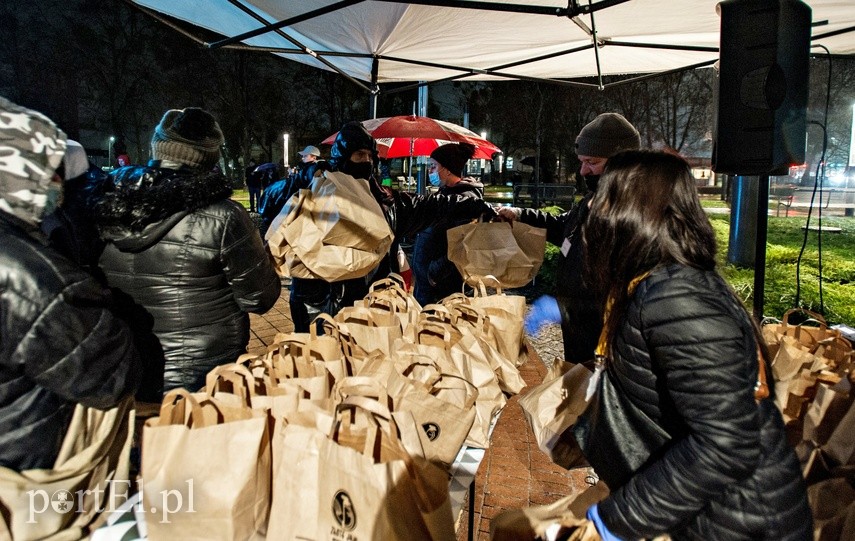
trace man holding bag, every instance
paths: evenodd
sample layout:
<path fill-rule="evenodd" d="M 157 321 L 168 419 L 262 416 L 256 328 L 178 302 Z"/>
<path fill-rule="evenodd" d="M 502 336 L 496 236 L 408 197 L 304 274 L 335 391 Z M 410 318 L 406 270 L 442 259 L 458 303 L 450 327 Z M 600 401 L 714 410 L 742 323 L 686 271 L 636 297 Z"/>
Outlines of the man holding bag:
<path fill-rule="evenodd" d="M 509 220 L 518 220 L 526 224 L 547 229 L 547 241 L 560 248 L 556 277 L 555 296 L 543 296 L 535 301 L 525 323 L 527 333 L 533 334 L 549 323 L 561 323 L 565 358 L 567 362 L 582 363 L 592 360 L 602 326 L 602 300 L 596 297 L 582 279 L 583 256 L 582 239 L 582 227 L 588 215 L 590 202 L 597 190 L 598 182 L 609 157 L 620 151 L 640 148 L 641 141 L 638 131 L 622 115 L 615 113 L 603 113 L 583 127 L 576 139 L 575 148 L 581 164 L 580 173 L 585 180 L 588 191 L 581 201 L 569 211 L 555 217 L 540 210 L 503 207 L 499 209 L 500 216 Z"/>
<path fill-rule="evenodd" d="M 422 306 L 436 302 L 449 295 L 462 290 L 463 279 L 460 273 L 447 256 L 448 251 L 447 230 L 459 223 L 449 223 L 443 226 L 432 226 L 419 233 L 416 239 L 413 251 L 413 269 L 416 279 L 414 295 Z M 448 144 L 440 146 L 431 153 L 429 171 L 431 185 L 439 188 L 438 193 L 448 195 L 461 195 L 483 199 L 483 184 L 470 177 L 463 177 L 464 168 L 475 152 L 474 145 L 464 142 L 457 144 Z"/>
<path fill-rule="evenodd" d="M 477 218 L 483 214 L 494 216 L 495 212 L 491 206 L 479 198 L 456 195 L 433 194 L 429 195 L 415 195 L 381 186 L 377 180 L 376 170 L 378 157 L 375 140 L 358 121 L 345 123 L 337 135 L 330 152 L 329 170 L 344 173 L 356 179 L 368 180 L 371 194 L 379 205 L 394 237 L 391 247 L 374 269 L 370 270 L 366 276 L 333 282 L 316 279 L 292 278 L 290 305 L 296 332 L 308 332 L 310 323 L 321 312 L 334 316 L 342 307 L 349 306 L 367 295 L 370 283 L 386 276 L 391 272 L 399 272 L 397 256 L 400 239 L 414 234 L 432 225 L 456 220 Z"/>

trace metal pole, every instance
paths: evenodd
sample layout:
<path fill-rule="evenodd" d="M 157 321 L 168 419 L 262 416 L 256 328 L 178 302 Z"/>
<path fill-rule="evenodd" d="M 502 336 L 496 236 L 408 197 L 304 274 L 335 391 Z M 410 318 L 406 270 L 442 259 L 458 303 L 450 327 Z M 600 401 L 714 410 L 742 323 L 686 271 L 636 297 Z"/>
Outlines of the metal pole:
<path fill-rule="evenodd" d="M 763 317 L 765 278 L 765 270 L 768 217 L 769 185 L 770 175 L 760 175 L 759 180 L 757 206 L 757 219 L 756 232 L 755 255 L 754 290 L 753 299 L 753 315 L 758 322 L 762 321 Z"/>

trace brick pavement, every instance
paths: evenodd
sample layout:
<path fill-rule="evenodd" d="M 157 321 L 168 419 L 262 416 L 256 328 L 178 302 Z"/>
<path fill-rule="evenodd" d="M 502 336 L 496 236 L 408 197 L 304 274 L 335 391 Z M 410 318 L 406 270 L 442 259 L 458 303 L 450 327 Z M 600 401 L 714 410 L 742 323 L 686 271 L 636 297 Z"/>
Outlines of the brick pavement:
<path fill-rule="evenodd" d="M 584 480 L 586 469 L 566 470 L 555 465 L 539 450 L 517 401 L 528 389 L 523 389 L 522 393 L 509 400 L 493 430 L 490 448 L 486 451 L 475 479 L 474 521 L 476 534 L 471 537 L 478 540 L 489 540 L 490 521 L 502 510 L 551 503 L 566 495 L 584 490 L 587 486 Z M 272 309 L 263 315 L 251 314 L 251 335 L 248 351 L 254 354 L 264 352 L 277 333 L 293 332 L 288 302 L 289 292 L 285 280 L 280 298 Z M 540 359 L 551 359 L 562 354 L 560 329 L 556 326 L 548 329 L 532 342 L 529 359 L 521 368 L 521 374 L 528 387 L 538 384 L 546 373 L 546 366 Z M 468 540 L 468 500 L 464 505 L 457 532 L 457 540 Z"/>

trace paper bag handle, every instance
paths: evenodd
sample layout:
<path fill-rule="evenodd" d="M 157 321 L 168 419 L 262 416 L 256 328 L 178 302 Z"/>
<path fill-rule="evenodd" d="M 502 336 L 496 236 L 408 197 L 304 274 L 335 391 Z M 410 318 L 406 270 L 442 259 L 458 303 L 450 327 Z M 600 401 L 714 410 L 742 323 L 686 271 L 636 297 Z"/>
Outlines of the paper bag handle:
<path fill-rule="evenodd" d="M 213 397 L 219 381 L 229 382 L 235 390 L 235 394 L 241 397 L 248 407 L 251 402 L 251 397 L 255 395 L 254 382 L 254 377 L 248 368 L 241 364 L 233 363 L 235 364 L 220 365 L 211 370 L 206 376 L 206 391 L 209 396 Z"/>
<path fill-rule="evenodd" d="M 447 378 L 453 378 L 457 380 L 462 381 L 469 390 L 467 393 L 464 409 L 469 410 L 475 403 L 479 395 L 478 388 L 470 381 L 458 375 L 447 373 L 442 373 L 439 381 L 435 384 L 431 390 L 431 394 L 435 395 L 442 390 L 456 390 L 459 388 L 450 386 L 444 380 Z"/>
<path fill-rule="evenodd" d="M 176 388 L 167 392 L 162 401 L 161 406 L 158 423 L 159 426 L 173 425 L 177 424 L 190 427 L 197 426 L 203 426 L 204 419 L 200 405 L 196 399 L 190 392 L 183 388 Z M 190 408 L 189 424 L 187 424 L 185 407 L 189 404 Z"/>
<path fill-rule="evenodd" d="M 477 285 L 477 287 L 473 287 L 474 296 L 486 297 L 489 296 L 486 290 L 485 280 L 492 280 L 496 285 L 491 287 L 496 290 L 496 295 L 502 295 L 502 290 L 501 283 L 498 278 L 492 275 L 486 275 L 482 276 L 471 276 L 466 280 L 471 284 Z"/>

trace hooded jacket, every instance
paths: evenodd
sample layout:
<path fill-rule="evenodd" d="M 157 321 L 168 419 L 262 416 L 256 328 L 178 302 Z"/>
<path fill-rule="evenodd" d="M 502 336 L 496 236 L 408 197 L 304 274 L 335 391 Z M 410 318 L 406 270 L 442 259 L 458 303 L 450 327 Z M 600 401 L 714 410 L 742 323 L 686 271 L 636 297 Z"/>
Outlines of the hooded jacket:
<path fill-rule="evenodd" d="M 165 359 L 163 391 L 178 387 L 195 390 L 204 385 L 205 374 L 218 365 L 231 362 L 245 352 L 249 337 L 249 313 L 263 313 L 270 309 L 279 297 L 281 283 L 270 262 L 257 231 L 246 211 L 228 198 L 232 190 L 223 175 L 202 173 L 187 168 L 171 169 L 157 167 L 158 162 L 151 162 L 148 167 L 130 166 L 115 171 L 103 197 L 95 206 L 96 221 L 102 236 L 108 242 L 99 261 L 110 285 L 123 291 L 153 317 L 153 331 L 160 341 Z"/>
<path fill-rule="evenodd" d="M 758 369 L 756 340 L 749 317 L 717 273 L 674 265 L 654 271 L 638 285 L 611 344 L 610 355 L 593 399 L 572 430 L 586 457 L 612 492 L 599 506 L 599 513 L 607 528 L 622 539 L 651 538 L 666 532 L 675 540 L 807 540 L 812 538 L 811 516 L 799 464 L 793 450 L 788 446 L 781 414 L 770 397 L 757 402 L 753 396 Z"/>
<path fill-rule="evenodd" d="M 461 224 L 461 220 L 456 222 L 429 227 L 418 234 L 414 243 L 412 267 L 416 279 L 414 295 L 422 306 L 437 302 L 450 294 L 462 291 L 463 279 L 460 273 L 447 256 L 448 250 L 447 230 Z M 443 186 L 437 192 L 446 195 L 464 195 L 483 200 L 483 184 L 472 178 L 466 177 L 452 186 Z"/>
<path fill-rule="evenodd" d="M 0 170 L 0 330 L 0 466 L 18 471 L 53 467 L 76 403 L 99 409 L 110 409 L 136 390 L 139 380 L 139 359 L 130 330 L 112 311 L 112 295 L 84 270 L 49 247 L 38 227 L 58 193 L 55 173 L 66 154 L 66 136 L 45 116 L 0 98 L 0 150 L 3 166 Z"/>
<path fill-rule="evenodd" d="M 37 240 L 35 228 L 0 211 L 0 314 L 2 337 L 0 341 L 0 465 L 18 471 L 34 468 L 51 468 L 57 456 L 75 404 L 102 409 L 114 407 L 124 397 L 134 393 L 139 381 L 140 363 L 129 328 L 109 310 L 113 302 L 110 292 L 85 271 Z"/>

